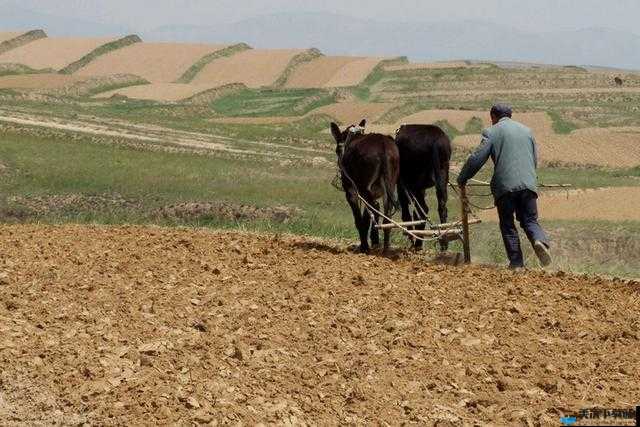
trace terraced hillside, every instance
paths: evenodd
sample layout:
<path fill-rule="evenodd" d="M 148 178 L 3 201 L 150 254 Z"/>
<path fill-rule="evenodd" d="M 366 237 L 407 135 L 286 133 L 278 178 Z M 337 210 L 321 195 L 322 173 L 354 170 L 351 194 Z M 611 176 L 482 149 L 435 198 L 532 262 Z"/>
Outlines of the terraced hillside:
<path fill-rule="evenodd" d="M 320 57 L 310 62 L 303 64 L 294 71 L 286 82 L 285 87 L 290 88 L 306 88 L 341 87 L 356 86 L 365 80 L 367 77 L 382 60 L 381 58 L 349 57 L 327 57 Z"/>
<path fill-rule="evenodd" d="M 76 74 L 86 76 L 101 76 L 115 74 L 131 74 L 136 75 L 152 83 L 170 83 L 175 81 L 197 61 L 207 55 L 224 49 L 226 45 L 205 44 L 157 43 L 150 43 L 142 42 L 106 54 L 79 70 Z"/>
<path fill-rule="evenodd" d="M 192 83 L 214 87 L 232 83 L 240 83 L 251 88 L 256 88 L 273 85 L 282 74 L 295 56 L 305 52 L 301 50 L 271 50 L 251 49 L 223 58 L 212 61 L 201 70 L 192 81 Z"/>
<path fill-rule="evenodd" d="M 24 65 L 36 70 L 52 70 L 57 71 L 78 60 L 103 45 L 117 40 L 117 38 L 43 38 L 31 42 L 11 50 L 0 55 L 0 63 L 8 63 Z"/>

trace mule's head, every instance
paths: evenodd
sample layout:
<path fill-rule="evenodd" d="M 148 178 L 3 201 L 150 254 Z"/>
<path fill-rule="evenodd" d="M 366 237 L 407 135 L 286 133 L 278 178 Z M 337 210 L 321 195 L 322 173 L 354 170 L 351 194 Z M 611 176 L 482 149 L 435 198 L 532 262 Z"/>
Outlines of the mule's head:
<path fill-rule="evenodd" d="M 365 131 L 366 121 L 364 118 L 359 125 L 351 125 L 347 127 L 344 131 L 341 131 L 339 127 L 336 123 L 331 122 L 331 132 L 336 142 L 336 153 L 339 159 L 341 158 L 344 153 L 345 148 L 348 144 L 354 137 L 359 135 L 363 135 Z"/>

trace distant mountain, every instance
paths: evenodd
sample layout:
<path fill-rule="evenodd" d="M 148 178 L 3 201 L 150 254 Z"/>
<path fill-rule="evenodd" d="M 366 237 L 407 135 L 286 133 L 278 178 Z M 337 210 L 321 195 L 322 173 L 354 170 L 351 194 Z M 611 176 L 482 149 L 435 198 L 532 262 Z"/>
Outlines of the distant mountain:
<path fill-rule="evenodd" d="M 576 65 L 588 65 L 640 69 L 640 37 L 635 34 L 601 28 L 596 28 L 546 33 L 532 33 L 491 23 L 477 21 L 408 23 L 371 21 L 352 17 L 322 13 L 305 13 L 301 14 L 275 14 L 248 19 L 234 23 L 209 27 L 195 26 L 164 26 L 142 35 L 147 40 L 218 42 L 231 42 L 244 41 L 255 47 L 270 48 L 295 48 L 316 47 L 329 54 L 407 56 L 414 60 L 446 60 L 454 58 L 501 61 L 516 61 Z"/>
<path fill-rule="evenodd" d="M 132 31 L 125 26 L 110 25 L 80 20 L 70 17 L 58 16 L 42 13 L 36 11 L 23 8 L 13 1 L 6 1 L 0 0 L 0 31 L 44 29 L 49 36 L 82 36 L 86 37 L 91 36 L 98 37 L 128 34 Z M 73 11 L 68 11 L 68 15 L 72 16 Z"/>
<path fill-rule="evenodd" d="M 491 23 L 478 21 L 408 23 L 396 22 L 381 22 L 327 13 L 290 13 L 260 16 L 233 23 L 204 26 L 164 26 L 142 34 L 144 40 L 229 43 L 246 42 L 255 47 L 268 48 L 303 48 L 316 47 L 328 54 L 396 56 L 409 56 L 413 61 L 463 59 L 499 61 L 513 61 L 573 65 L 588 65 L 636 69 L 640 69 L 640 36 L 631 33 L 601 28 L 594 28 L 546 33 L 533 33 Z M 16 0 L 0 0 L 0 31 L 41 28 L 53 36 L 113 36 L 137 32 L 127 27 L 83 21 L 73 18 L 73 11 L 69 11 L 67 17 L 50 15 L 21 7 Z"/>

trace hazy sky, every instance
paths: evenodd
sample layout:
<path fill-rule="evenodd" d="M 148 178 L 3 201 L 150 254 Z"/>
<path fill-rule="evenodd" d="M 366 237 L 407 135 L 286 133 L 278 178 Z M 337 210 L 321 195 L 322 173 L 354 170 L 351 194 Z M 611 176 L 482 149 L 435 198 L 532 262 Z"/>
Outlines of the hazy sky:
<path fill-rule="evenodd" d="M 430 21 L 471 20 L 496 21 L 526 30 L 542 31 L 596 27 L 605 27 L 633 32 L 639 35 L 640 0 L 435 0 L 20 0 L 21 6 L 44 12 L 113 24 L 123 24 L 140 31 L 167 24 L 213 25 L 219 22 L 231 22 L 259 15 L 287 12 L 330 12 L 380 20 Z"/>

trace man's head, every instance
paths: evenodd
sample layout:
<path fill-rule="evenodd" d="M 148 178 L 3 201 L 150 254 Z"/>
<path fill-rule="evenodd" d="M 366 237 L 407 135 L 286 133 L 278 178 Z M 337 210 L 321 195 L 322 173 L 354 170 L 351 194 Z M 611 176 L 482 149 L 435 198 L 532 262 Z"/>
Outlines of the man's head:
<path fill-rule="evenodd" d="M 490 111 L 491 119 L 494 126 L 501 119 L 505 117 L 512 118 L 512 109 L 510 105 L 498 103 L 493 105 Z"/>

